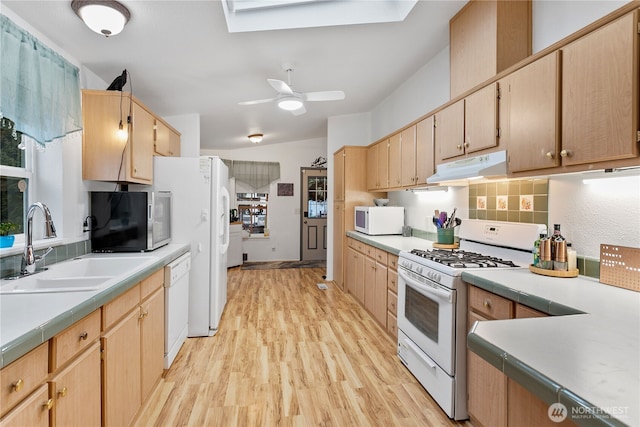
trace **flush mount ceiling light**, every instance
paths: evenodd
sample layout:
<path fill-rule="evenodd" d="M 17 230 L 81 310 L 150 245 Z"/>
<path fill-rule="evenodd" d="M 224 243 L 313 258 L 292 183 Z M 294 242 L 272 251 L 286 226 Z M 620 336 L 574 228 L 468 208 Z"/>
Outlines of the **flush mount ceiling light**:
<path fill-rule="evenodd" d="M 253 143 L 256 144 L 261 142 L 263 138 L 263 134 L 258 133 L 256 134 L 252 134 L 248 136 L 249 140 Z"/>
<path fill-rule="evenodd" d="M 303 102 L 299 97 L 293 96 L 285 96 L 278 100 L 278 107 L 284 110 L 288 111 L 292 111 L 297 110 L 303 106 Z"/>
<path fill-rule="evenodd" d="M 70 5 L 74 11 L 92 31 L 107 37 L 120 33 L 130 18 L 130 12 L 124 5 L 114 0 L 73 0 Z"/>

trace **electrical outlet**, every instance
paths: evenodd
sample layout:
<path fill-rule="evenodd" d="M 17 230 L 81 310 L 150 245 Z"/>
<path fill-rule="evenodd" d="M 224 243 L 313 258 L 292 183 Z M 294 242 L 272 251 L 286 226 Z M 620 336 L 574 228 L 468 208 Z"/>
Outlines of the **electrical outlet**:
<path fill-rule="evenodd" d="M 272 252 L 275 252 L 276 250 L 276 248 L 274 247 L 272 247 Z"/>

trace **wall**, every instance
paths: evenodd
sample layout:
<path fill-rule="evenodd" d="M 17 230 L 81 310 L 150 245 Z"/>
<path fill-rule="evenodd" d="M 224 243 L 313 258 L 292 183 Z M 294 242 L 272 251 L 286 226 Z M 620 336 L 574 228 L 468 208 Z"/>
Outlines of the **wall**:
<path fill-rule="evenodd" d="M 309 166 L 319 156 L 327 157 L 327 141 L 323 138 L 313 140 L 299 141 L 270 145 L 251 145 L 246 148 L 241 148 L 233 150 L 202 150 L 201 155 L 214 155 L 224 159 L 253 161 L 280 162 L 280 179 L 270 184 L 269 187 L 260 191 L 269 191 L 268 214 L 268 227 L 270 231 L 270 237 L 254 237 L 243 240 L 243 253 L 248 254 L 248 261 L 295 260 L 300 259 L 300 168 Z M 294 197 L 277 197 L 277 183 L 278 183 L 294 183 Z M 236 188 L 240 189 L 242 183 L 238 183 Z M 232 187 L 229 192 L 235 192 Z"/>

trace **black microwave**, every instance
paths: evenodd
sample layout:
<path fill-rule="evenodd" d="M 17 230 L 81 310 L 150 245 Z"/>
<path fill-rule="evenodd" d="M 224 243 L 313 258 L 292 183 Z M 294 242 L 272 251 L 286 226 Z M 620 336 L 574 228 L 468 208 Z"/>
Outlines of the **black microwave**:
<path fill-rule="evenodd" d="M 154 250 L 170 242 L 171 238 L 171 192 L 160 191 L 156 192 L 102 191 L 98 192 L 90 192 L 91 223 L 90 234 L 92 252 L 138 252 Z"/>

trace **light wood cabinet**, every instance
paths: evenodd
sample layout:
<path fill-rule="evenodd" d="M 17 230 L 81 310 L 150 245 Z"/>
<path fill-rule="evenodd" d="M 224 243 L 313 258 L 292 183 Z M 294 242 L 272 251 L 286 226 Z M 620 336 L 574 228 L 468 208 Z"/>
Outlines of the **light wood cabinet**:
<path fill-rule="evenodd" d="M 346 154 L 344 148 L 334 154 L 334 201 L 344 201 L 345 195 L 345 160 Z"/>
<path fill-rule="evenodd" d="M 464 100 L 460 100 L 446 107 L 435 114 L 435 137 L 436 163 L 440 164 L 443 160 L 463 155 L 464 151 Z"/>
<path fill-rule="evenodd" d="M 415 161 L 415 176 L 414 185 L 422 185 L 426 184 L 426 179 L 435 173 L 434 142 L 434 116 L 430 116 L 422 120 L 416 124 L 416 138 Z M 407 165 L 403 160 L 403 164 L 410 168 L 411 162 Z"/>
<path fill-rule="evenodd" d="M 378 191 L 386 189 L 389 187 L 389 138 L 368 147 L 367 152 L 367 189 L 371 191 Z"/>
<path fill-rule="evenodd" d="M 638 11 L 636 10 L 592 32 L 572 43 L 562 48 L 562 150 L 560 154 L 563 166 L 586 164 L 594 162 L 610 161 L 637 157 L 639 153 L 638 140 L 638 79 Z"/>
<path fill-rule="evenodd" d="M 24 400 L 5 416 L 0 421 L 0 427 L 48 427 L 50 424 L 50 412 L 53 406 L 53 401 L 49 398 L 48 385 L 42 384 L 29 397 Z"/>
<path fill-rule="evenodd" d="M 402 157 L 401 153 L 402 147 L 402 133 L 398 133 L 391 136 L 389 140 L 388 173 L 389 177 L 389 188 L 397 188 L 402 186 Z"/>
<path fill-rule="evenodd" d="M 532 1 L 494 1 L 470 0 L 450 21 L 450 92 L 453 99 L 485 81 L 530 55 L 532 48 Z"/>
<path fill-rule="evenodd" d="M 160 119 L 156 118 L 155 120 L 154 133 L 154 152 L 159 155 L 166 156 L 179 157 L 181 148 L 180 133 Z"/>
<path fill-rule="evenodd" d="M 44 383 L 48 375 L 48 342 L 39 346 L 28 353 L 0 370 L 0 403 L 0 417 L 2 417 L 20 402 L 27 398 L 31 393 Z"/>
<path fill-rule="evenodd" d="M 468 412 L 474 426 L 497 427 L 531 425 L 542 426 L 553 425 L 547 415 L 548 405 L 509 378 L 501 371 L 473 352 L 467 350 L 467 361 Z M 499 320 L 518 318 L 542 317 L 546 314 L 474 286 L 468 286 L 468 331 L 476 321 Z"/>
<path fill-rule="evenodd" d="M 398 277 L 397 268 L 398 256 L 388 253 L 387 262 L 388 269 L 387 270 L 387 333 L 396 340 L 397 338 L 397 299 Z"/>
<path fill-rule="evenodd" d="M 141 397 L 143 401 L 147 398 L 162 375 L 164 367 L 164 308 L 165 304 L 164 297 L 164 289 L 160 288 L 155 291 L 147 300 L 143 301 L 140 308 L 141 324 Z"/>
<path fill-rule="evenodd" d="M 365 272 L 365 258 L 363 254 L 355 249 L 350 247 L 347 251 L 347 268 L 346 283 L 348 291 L 360 304 L 364 306 L 364 294 Z"/>
<path fill-rule="evenodd" d="M 143 104 L 130 94 L 117 91 L 82 90 L 83 141 L 83 179 L 90 180 L 151 184 L 153 176 L 154 116 Z M 124 139 L 119 134 L 120 123 L 127 134 Z"/>
<path fill-rule="evenodd" d="M 343 257 L 345 252 L 345 245 L 344 243 L 346 230 L 345 229 L 345 206 L 343 202 L 334 204 L 333 231 L 333 281 L 340 289 L 344 290 L 344 278 L 345 274 Z"/>
<path fill-rule="evenodd" d="M 99 427 L 101 423 L 101 400 L 100 385 L 101 381 L 100 366 L 100 343 L 94 340 L 94 343 L 68 366 L 55 375 L 52 379 L 50 385 L 51 393 L 54 400 L 53 417 L 56 427 L 73 426 Z"/>
<path fill-rule="evenodd" d="M 538 170 L 560 166 L 560 53 L 556 51 L 514 72 L 500 82 L 502 97 L 500 101 L 506 111 L 501 124 L 503 141 L 508 149 L 508 163 L 510 172 Z"/>

